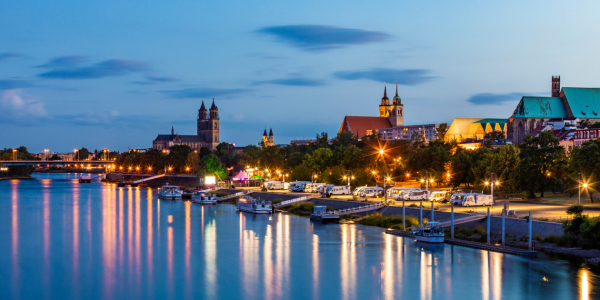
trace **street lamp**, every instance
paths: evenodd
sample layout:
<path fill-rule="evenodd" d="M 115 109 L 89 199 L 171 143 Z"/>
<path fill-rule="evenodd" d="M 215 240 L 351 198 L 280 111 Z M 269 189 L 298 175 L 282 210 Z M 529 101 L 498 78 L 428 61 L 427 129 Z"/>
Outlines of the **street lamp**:
<path fill-rule="evenodd" d="M 488 183 L 491 187 L 492 204 L 493 202 L 494 204 L 494 198 L 493 194 L 494 190 L 494 185 L 499 185 L 498 176 L 494 173 L 492 172 L 487 174 L 485 180 L 485 184 L 487 187 Z M 505 207 L 504 208 L 506 212 L 507 206 L 506 199 L 505 199 L 504 204 Z M 496 178 L 495 182 L 494 179 L 494 178 Z"/>
<path fill-rule="evenodd" d="M 45 161 L 47 161 L 47 156 L 49 152 L 49 149 L 44 149 L 45 157 Z M 16 150 L 17 149 L 13 150 L 16 151 Z"/>
<path fill-rule="evenodd" d="M 14 157 L 15 162 L 17 159 L 17 149 L 13 149 Z"/>
<path fill-rule="evenodd" d="M 428 186 L 430 182 L 433 183 L 434 181 L 434 179 L 430 178 L 428 171 L 426 171 L 426 174 L 425 179 L 421 179 L 421 183 L 426 183 L 426 189 L 427 197 L 427 201 L 429 201 L 429 195 Z"/>

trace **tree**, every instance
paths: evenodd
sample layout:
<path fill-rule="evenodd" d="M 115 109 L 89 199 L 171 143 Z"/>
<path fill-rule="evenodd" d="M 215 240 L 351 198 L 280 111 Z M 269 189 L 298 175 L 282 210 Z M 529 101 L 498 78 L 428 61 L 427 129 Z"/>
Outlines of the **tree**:
<path fill-rule="evenodd" d="M 59 155 L 55 154 L 54 154 L 49 158 L 47 159 L 53 161 L 58 161 L 62 159 Z"/>
<path fill-rule="evenodd" d="M 501 182 L 499 188 L 505 190 L 514 191 L 518 190 L 515 180 L 515 175 L 516 169 L 519 164 L 519 155 L 520 151 L 518 146 L 514 145 L 505 145 L 499 148 L 498 148 L 491 162 L 490 168 L 492 172 L 496 174 Z"/>
<path fill-rule="evenodd" d="M 314 151 L 312 155 L 307 154 L 304 158 L 306 166 L 315 171 L 322 172 L 329 167 L 332 159 L 333 153 L 330 149 L 326 148 L 321 148 Z"/>
<path fill-rule="evenodd" d="M 551 132 L 543 131 L 537 137 L 526 135 L 522 144 L 520 145 L 519 164 L 516 169 L 515 179 L 518 188 L 527 191 L 527 198 L 535 198 L 535 192 L 538 190 L 543 198 L 544 191 L 548 188 L 553 188 L 561 185 L 564 180 L 555 176 L 548 176 L 554 174 L 565 174 L 566 166 L 566 157 L 564 148 L 559 145 L 559 141 Z"/>
<path fill-rule="evenodd" d="M 452 176 L 450 182 L 453 187 L 457 187 L 461 184 L 465 184 L 466 188 L 472 182 L 471 178 L 470 173 L 473 163 L 473 158 L 472 151 L 468 150 L 458 151 L 452 158 L 451 163 Z"/>
<path fill-rule="evenodd" d="M 89 158 L 90 153 L 88 149 L 84 147 L 80 149 L 79 149 L 77 154 L 75 155 L 79 157 L 79 160 L 88 160 Z"/>
<path fill-rule="evenodd" d="M 244 151 L 240 158 L 240 163 L 247 167 L 255 167 L 258 165 L 259 157 L 261 152 L 260 148 L 254 145 L 249 145 L 244 148 Z"/>
<path fill-rule="evenodd" d="M 499 140 L 503 140 L 505 139 L 505 135 L 504 132 L 494 130 L 496 131 L 489 132 L 484 135 L 484 146 L 490 149 L 494 141 Z"/>
<path fill-rule="evenodd" d="M 214 154 L 210 154 L 212 155 L 206 156 L 202 159 L 200 163 L 200 171 L 205 175 L 213 175 L 219 180 L 223 180 L 227 178 L 228 174 L 224 169 L 219 158 Z"/>
<path fill-rule="evenodd" d="M 575 189 L 577 189 L 579 183 L 575 180 L 579 175 L 581 173 L 583 181 L 588 183 L 588 189 L 597 190 L 600 185 L 598 182 L 598 178 L 600 178 L 600 139 L 595 139 L 584 142 L 580 147 L 576 147 L 572 149 L 569 164 L 569 170 L 572 178 L 571 182 Z M 592 193 L 588 193 L 591 202 L 593 203 Z"/>
<path fill-rule="evenodd" d="M 446 134 L 449 128 L 448 124 L 446 123 L 441 123 L 437 129 L 436 130 L 436 136 L 438 140 L 443 141 L 444 141 L 445 137 Z"/>
<path fill-rule="evenodd" d="M 185 163 L 187 165 L 185 166 L 190 168 L 190 172 L 194 174 L 197 174 L 199 170 L 200 166 L 200 161 L 199 156 L 198 154 L 194 152 L 190 152 L 187 157 Z"/>
<path fill-rule="evenodd" d="M 342 146 L 346 147 L 350 145 L 356 145 L 358 141 L 357 138 L 352 132 L 348 131 L 341 131 L 337 136 L 332 142 L 332 146 L 334 147 L 338 146 Z"/>
<path fill-rule="evenodd" d="M 318 148 L 329 148 L 328 133 L 324 132 L 322 132 L 321 135 L 317 134 L 316 137 L 315 142 L 315 146 Z"/>

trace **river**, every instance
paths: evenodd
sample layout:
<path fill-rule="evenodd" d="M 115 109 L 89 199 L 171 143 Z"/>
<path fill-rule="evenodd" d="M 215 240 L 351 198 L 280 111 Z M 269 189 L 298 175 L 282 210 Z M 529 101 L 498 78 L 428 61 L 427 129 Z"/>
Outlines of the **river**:
<path fill-rule="evenodd" d="M 449 245 L 431 245 L 416 243 L 411 239 L 384 234 L 381 228 L 350 224 L 319 224 L 302 217 L 280 213 L 272 215 L 254 215 L 237 212 L 231 204 L 204 206 L 186 201 L 158 200 L 156 189 L 138 188 L 118 188 L 113 184 L 100 183 L 78 184 L 76 174 L 56 174 L 34 173 L 35 180 L 0 180 L 0 299 L 456 299 L 599 299 L 598 274 L 581 263 L 541 255 L 534 259 Z"/>

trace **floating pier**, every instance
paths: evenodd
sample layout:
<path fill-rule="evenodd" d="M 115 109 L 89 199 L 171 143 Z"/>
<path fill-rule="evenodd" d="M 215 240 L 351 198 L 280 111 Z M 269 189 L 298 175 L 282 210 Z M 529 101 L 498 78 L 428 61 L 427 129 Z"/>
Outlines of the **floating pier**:
<path fill-rule="evenodd" d="M 449 244 L 467 247 L 484 250 L 517 255 L 531 257 L 537 256 L 537 252 L 529 250 L 522 249 L 495 245 L 490 245 L 483 243 L 454 239 L 449 238 L 445 238 L 444 242 Z M 410 232 L 399 230 L 386 230 L 385 233 L 395 235 L 412 238 L 415 236 Z"/>

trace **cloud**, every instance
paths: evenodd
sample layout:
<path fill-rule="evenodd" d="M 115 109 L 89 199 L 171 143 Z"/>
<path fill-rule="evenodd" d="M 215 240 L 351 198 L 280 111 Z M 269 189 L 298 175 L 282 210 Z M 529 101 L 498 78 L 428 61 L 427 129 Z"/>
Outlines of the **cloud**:
<path fill-rule="evenodd" d="M 335 78 L 346 80 L 353 80 L 366 79 L 381 82 L 387 82 L 392 83 L 396 81 L 402 85 L 415 85 L 427 82 L 436 77 L 432 76 L 429 76 L 430 70 L 420 69 L 398 69 L 376 68 L 365 70 L 341 71 L 333 74 Z"/>
<path fill-rule="evenodd" d="M 78 65 L 79 65 L 87 60 L 87 56 L 60 56 L 62 57 L 58 57 L 54 58 L 47 63 L 42 65 L 36 66 L 39 68 L 55 68 L 74 67 Z"/>
<path fill-rule="evenodd" d="M 14 89 L 27 87 L 31 87 L 35 86 L 32 82 L 25 80 L 0 80 L 0 90 L 10 90 Z"/>
<path fill-rule="evenodd" d="M 278 79 L 262 81 L 258 81 L 254 83 L 255 85 L 266 84 L 273 84 L 291 86 L 308 86 L 312 87 L 321 86 L 325 85 L 325 81 L 306 78 L 300 77 L 296 77 L 294 78 Z"/>
<path fill-rule="evenodd" d="M 162 93 L 170 97 L 182 99 L 187 98 L 210 98 L 224 96 L 234 96 L 238 94 L 245 93 L 249 91 L 248 89 L 229 89 L 207 88 L 186 88 L 188 89 L 172 90 L 162 91 Z"/>
<path fill-rule="evenodd" d="M 165 83 L 179 81 L 179 79 L 170 77 L 166 77 L 152 76 L 148 75 L 150 76 L 146 76 L 147 81 L 132 81 L 129 83 L 140 85 L 152 85 L 158 83 Z"/>
<path fill-rule="evenodd" d="M 44 78 L 69 79 L 95 79 L 100 78 L 122 76 L 130 73 L 141 72 L 147 70 L 147 64 L 139 61 L 119 59 L 111 59 L 90 66 L 82 67 L 72 67 L 68 68 L 62 67 L 57 68 L 48 72 L 39 74 L 38 76 Z"/>
<path fill-rule="evenodd" d="M 372 31 L 368 31 L 357 29 L 341 28 L 332 26 L 318 25 L 289 25 L 287 26 L 277 26 L 261 28 L 257 32 L 274 36 L 276 37 L 277 41 L 288 44 L 294 47 L 309 51 L 327 50 L 352 45 L 364 44 L 383 41 L 389 38 L 390 35 L 382 32 Z"/>
<path fill-rule="evenodd" d="M 33 117 L 41 117 L 46 115 L 43 103 L 34 99 L 29 96 L 24 94 L 22 89 L 12 89 L 10 90 L 0 91 L 0 113 L 5 121 L 9 120 L 30 119 Z"/>
<path fill-rule="evenodd" d="M 148 76 L 146 77 L 149 81 L 158 82 L 174 82 L 179 80 L 180 79 L 169 77 L 152 76 Z"/>
<path fill-rule="evenodd" d="M 467 101 L 473 104 L 478 105 L 501 105 L 507 102 L 518 101 L 524 96 L 528 96 L 541 95 L 546 93 L 520 93 L 516 92 L 514 93 L 501 94 L 487 93 L 482 93 L 476 94 L 470 97 Z"/>
<path fill-rule="evenodd" d="M 6 60 L 12 58 L 21 57 L 22 55 L 22 54 L 11 52 L 3 52 L 5 53 L 0 53 L 0 61 Z"/>

